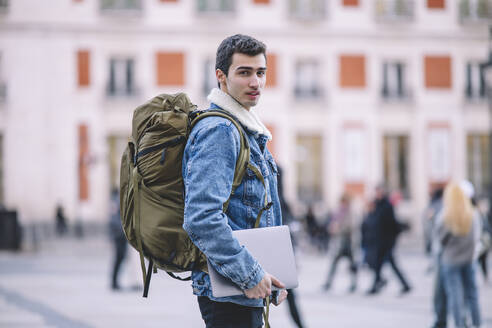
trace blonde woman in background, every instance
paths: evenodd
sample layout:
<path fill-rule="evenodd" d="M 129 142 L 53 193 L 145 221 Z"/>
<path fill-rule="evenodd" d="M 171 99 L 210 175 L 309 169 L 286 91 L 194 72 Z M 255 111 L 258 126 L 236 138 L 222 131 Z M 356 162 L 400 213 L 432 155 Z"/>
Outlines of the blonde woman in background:
<path fill-rule="evenodd" d="M 434 233 L 440 247 L 440 256 L 439 263 L 447 297 L 449 308 L 454 317 L 455 327 L 466 327 L 466 308 L 470 311 L 473 327 L 479 327 L 481 323 L 478 292 L 476 281 L 474 264 L 475 256 L 475 251 L 479 241 L 481 229 L 480 214 L 472 208 L 470 191 L 464 183 L 464 188 L 456 183 L 452 182 L 445 187 L 443 209 L 438 215 Z"/>

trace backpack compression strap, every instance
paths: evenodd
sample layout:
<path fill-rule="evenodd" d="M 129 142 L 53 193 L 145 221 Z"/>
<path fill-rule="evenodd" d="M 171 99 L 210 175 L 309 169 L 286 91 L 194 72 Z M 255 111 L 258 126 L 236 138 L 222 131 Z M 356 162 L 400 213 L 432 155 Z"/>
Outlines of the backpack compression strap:
<path fill-rule="evenodd" d="M 147 272 L 145 266 L 144 256 L 141 235 L 140 205 L 139 196 L 142 180 L 142 178 L 138 171 L 137 165 L 135 166 L 132 173 L 134 192 L 134 199 L 138 201 L 134 201 L 133 211 L 134 219 L 133 221 L 138 250 L 140 258 L 140 261 L 143 277 L 144 286 L 150 284 L 150 277 L 147 277 Z M 143 297 L 148 297 L 145 289 L 144 291 Z M 149 273 L 151 270 L 151 262 L 149 262 Z M 148 291 L 148 286 L 146 289 Z"/>

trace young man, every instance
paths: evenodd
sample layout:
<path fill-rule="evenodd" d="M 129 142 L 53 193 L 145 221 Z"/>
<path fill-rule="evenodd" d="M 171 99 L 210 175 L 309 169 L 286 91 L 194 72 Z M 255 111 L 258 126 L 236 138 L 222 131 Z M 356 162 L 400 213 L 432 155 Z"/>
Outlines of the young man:
<path fill-rule="evenodd" d="M 271 294 L 271 284 L 283 289 L 283 284 L 265 271 L 246 249 L 241 246 L 232 234 L 232 230 L 253 228 L 258 214 L 263 210 L 260 221 L 260 227 L 281 225 L 281 213 L 277 187 L 277 168 L 273 158 L 265 145 L 272 135 L 252 109 L 258 102 L 266 81 L 266 46 L 261 42 L 246 35 L 235 35 L 225 39 L 218 47 L 216 59 L 216 75 L 220 89 L 213 89 L 208 98 L 211 103 L 210 108 L 224 110 L 236 117 L 247 134 L 251 150 L 250 161 L 262 174 L 264 183 L 248 168 L 243 180 L 231 197 L 226 212 L 223 207 L 231 193 L 236 161 L 240 148 L 240 133 L 229 120 L 219 117 L 209 117 L 199 121 L 190 134 L 183 158 L 183 176 L 185 187 L 184 227 L 191 239 L 207 257 L 216 270 L 233 281 L 244 291 L 244 295 L 220 298 L 213 298 L 208 274 L 200 271 L 192 271 L 192 285 L 194 294 L 198 296 L 199 307 L 206 327 L 240 327 L 257 328 L 263 325 L 262 315 L 263 299 Z M 286 298 L 287 292 L 281 291 L 278 304 Z M 271 206 L 264 206 L 265 194 Z"/>

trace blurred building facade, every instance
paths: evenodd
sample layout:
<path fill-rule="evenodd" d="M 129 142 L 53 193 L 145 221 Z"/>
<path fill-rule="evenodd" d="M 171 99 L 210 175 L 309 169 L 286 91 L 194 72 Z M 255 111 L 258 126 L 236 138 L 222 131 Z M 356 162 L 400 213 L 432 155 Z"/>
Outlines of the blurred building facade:
<path fill-rule="evenodd" d="M 451 179 L 469 178 L 480 193 L 485 194 L 490 182 L 488 133 L 491 119 L 488 113 L 483 75 L 478 65 L 488 57 L 487 25 L 492 15 L 492 1 L 473 0 L 110 0 L 0 0 L 0 204 L 18 209 L 22 222 L 37 222 L 53 217 L 55 204 L 64 203 L 69 219 L 98 220 L 107 218 L 110 187 L 118 185 L 120 157 L 130 132 L 132 111 L 137 106 L 158 93 L 184 91 L 203 109 L 207 104 L 206 95 L 216 84 L 214 76 L 215 49 L 223 38 L 236 33 L 250 34 L 268 45 L 268 82 L 257 111 L 275 136 L 269 147 L 284 170 L 287 199 L 299 210 L 305 203 L 318 203 L 327 209 L 333 207 L 344 190 L 366 199 L 377 184 L 384 183 L 403 195 L 400 210 L 404 216 L 417 220 L 428 199 L 429 190 Z"/>

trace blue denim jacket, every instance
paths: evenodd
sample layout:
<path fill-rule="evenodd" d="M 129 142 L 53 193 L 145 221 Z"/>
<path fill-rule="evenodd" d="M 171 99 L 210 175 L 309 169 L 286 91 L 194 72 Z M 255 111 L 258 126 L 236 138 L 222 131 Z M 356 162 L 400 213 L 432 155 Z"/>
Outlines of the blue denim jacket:
<path fill-rule="evenodd" d="M 189 137 L 183 156 L 183 176 L 185 189 L 184 228 L 194 243 L 207 257 L 218 272 L 234 281 L 242 289 L 249 289 L 258 284 L 265 274 L 261 266 L 252 256 L 232 235 L 232 230 L 253 228 L 258 214 L 264 205 L 265 192 L 267 192 L 268 201 L 274 203 L 269 209 L 264 211 L 260 221 L 260 227 L 281 225 L 281 214 L 277 186 L 277 169 L 274 159 L 266 147 L 267 137 L 246 129 L 251 149 L 250 162 L 260 170 L 265 180 L 266 188 L 249 168 L 242 181 L 231 198 L 226 213 L 223 212 L 223 205 L 229 197 L 232 186 L 236 160 L 240 150 L 240 133 L 229 120 L 219 117 L 209 117 L 203 119 L 196 124 Z M 213 298 L 209 275 L 200 271 L 192 271 L 192 287 L 195 295 L 206 296 L 215 301 L 230 302 L 253 307 L 263 307 L 262 300 L 249 299 L 242 295 L 222 298 Z M 213 103 L 212 107 L 218 108 Z"/>

